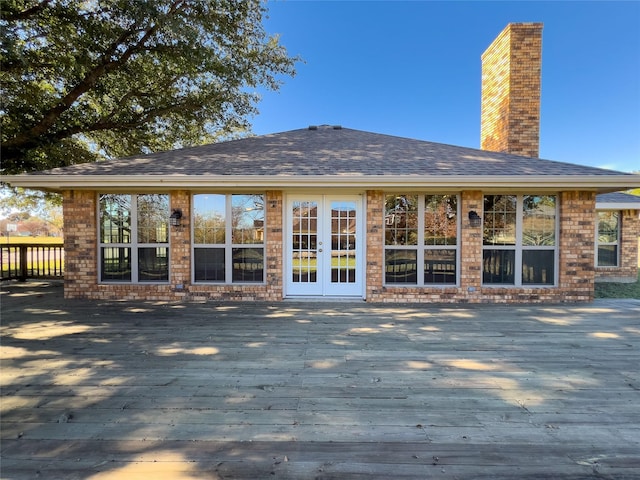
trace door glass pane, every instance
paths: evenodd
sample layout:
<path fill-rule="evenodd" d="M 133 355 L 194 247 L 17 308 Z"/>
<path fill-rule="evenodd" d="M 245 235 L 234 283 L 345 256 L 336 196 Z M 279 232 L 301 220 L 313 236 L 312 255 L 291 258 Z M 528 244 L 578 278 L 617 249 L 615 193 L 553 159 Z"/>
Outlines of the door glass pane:
<path fill-rule="evenodd" d="M 333 201 L 331 204 L 331 283 L 356 283 L 356 205 L 355 201 Z"/>
<path fill-rule="evenodd" d="M 292 282 L 297 283 L 313 283 L 317 282 L 317 255 L 318 241 L 317 237 L 318 217 L 318 204 L 314 201 L 295 201 L 292 205 L 292 256 L 291 260 L 292 270 Z"/>
<path fill-rule="evenodd" d="M 554 284 L 554 250 L 524 250 L 522 254 L 522 284 Z"/>

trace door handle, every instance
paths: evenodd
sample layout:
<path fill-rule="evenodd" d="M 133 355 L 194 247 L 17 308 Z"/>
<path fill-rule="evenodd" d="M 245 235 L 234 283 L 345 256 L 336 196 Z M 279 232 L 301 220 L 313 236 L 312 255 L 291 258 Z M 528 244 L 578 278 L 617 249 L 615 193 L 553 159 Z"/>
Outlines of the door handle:
<path fill-rule="evenodd" d="M 323 251 L 321 247 L 319 250 L 318 248 L 318 252 L 321 253 Z"/>

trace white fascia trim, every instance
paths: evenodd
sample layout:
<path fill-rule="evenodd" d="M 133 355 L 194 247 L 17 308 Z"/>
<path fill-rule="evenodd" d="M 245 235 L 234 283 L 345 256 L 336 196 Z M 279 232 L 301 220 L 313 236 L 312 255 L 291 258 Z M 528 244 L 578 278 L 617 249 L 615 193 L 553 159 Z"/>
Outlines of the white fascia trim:
<path fill-rule="evenodd" d="M 621 203 L 623 202 L 615 203 L 611 202 L 611 203 L 596 202 L 596 210 L 640 210 L 640 202 L 635 202 Z"/>
<path fill-rule="evenodd" d="M 270 188 L 277 189 L 301 187 L 310 188 L 345 187 L 356 187 L 373 189 L 396 188 L 446 188 L 459 190 L 470 189 L 480 190 L 494 188 L 514 190 L 519 189 L 590 190 L 601 192 L 609 192 L 640 187 L 640 176 L 621 175 L 593 176 L 405 176 L 324 175 L 318 176 L 265 176 L 249 175 L 239 176 L 209 175 L 203 176 L 117 175 L 16 175 L 0 177 L 1 181 L 16 187 L 30 188 L 53 191 L 72 190 L 97 190 L 102 189 L 117 190 L 156 189 L 167 190 L 171 189 L 194 190 L 212 188 Z"/>

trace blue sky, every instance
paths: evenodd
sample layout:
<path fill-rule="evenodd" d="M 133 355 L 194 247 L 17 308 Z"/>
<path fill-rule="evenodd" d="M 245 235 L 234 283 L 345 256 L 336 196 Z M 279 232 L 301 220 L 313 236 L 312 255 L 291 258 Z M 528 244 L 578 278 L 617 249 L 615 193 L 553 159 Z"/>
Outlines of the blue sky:
<path fill-rule="evenodd" d="M 509 22 L 543 22 L 543 31 L 540 154 L 543 158 L 625 171 L 640 170 L 640 2 L 519 1 L 475 2 L 451 1 L 287 1 L 268 2 L 269 18 L 264 24 L 269 34 L 277 33 L 290 55 L 302 56 L 295 78 L 286 78 L 280 92 L 264 92 L 259 106 L 260 114 L 252 119 L 254 133 L 259 135 L 302 128 L 315 124 L 335 124 L 350 128 L 476 148 L 480 146 L 480 122 L 481 54 Z"/>

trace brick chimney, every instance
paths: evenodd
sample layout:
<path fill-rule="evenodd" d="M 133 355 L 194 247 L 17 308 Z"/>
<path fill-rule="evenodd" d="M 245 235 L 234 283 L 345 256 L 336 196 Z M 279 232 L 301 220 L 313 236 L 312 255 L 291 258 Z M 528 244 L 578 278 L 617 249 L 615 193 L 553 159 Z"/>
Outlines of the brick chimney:
<path fill-rule="evenodd" d="M 510 23 L 498 36 L 482 55 L 481 145 L 481 149 L 534 157 L 539 157 L 540 90 L 541 71 L 542 23 Z"/>

